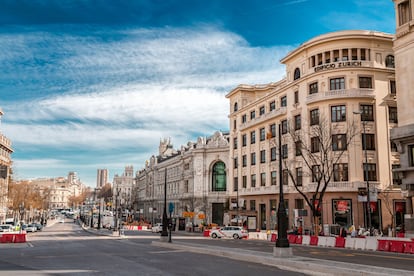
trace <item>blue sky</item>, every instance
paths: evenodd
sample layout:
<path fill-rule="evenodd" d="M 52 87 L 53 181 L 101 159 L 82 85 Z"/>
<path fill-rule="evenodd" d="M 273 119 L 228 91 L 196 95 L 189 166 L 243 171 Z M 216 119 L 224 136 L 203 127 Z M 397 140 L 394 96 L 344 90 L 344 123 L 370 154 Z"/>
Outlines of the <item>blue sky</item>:
<path fill-rule="evenodd" d="M 5 114 L 2 119 L 0 131 L 13 141 L 14 178 L 19 179 L 66 176 L 69 171 L 76 171 L 85 185 L 96 186 L 96 169 L 108 168 L 111 182 L 114 174 L 122 174 L 125 165 L 133 165 L 135 170 L 142 168 L 151 155 L 157 154 L 160 138 L 170 137 L 175 148 L 219 130 L 228 130 L 229 105 L 224 96 L 239 84 L 260 84 L 278 81 L 284 76 L 284 68 L 279 62 L 288 52 L 307 40 L 324 33 L 348 29 L 362 29 L 394 33 L 395 28 L 393 4 L 392 0 L 343 0 L 339 1 L 323 0 L 149 0 L 0 0 L 0 107 Z"/>

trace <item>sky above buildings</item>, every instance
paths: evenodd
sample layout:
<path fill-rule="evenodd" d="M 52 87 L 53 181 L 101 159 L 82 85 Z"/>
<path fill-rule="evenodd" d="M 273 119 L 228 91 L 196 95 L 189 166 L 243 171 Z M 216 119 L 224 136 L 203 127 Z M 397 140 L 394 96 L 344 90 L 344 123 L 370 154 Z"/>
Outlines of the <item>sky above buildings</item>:
<path fill-rule="evenodd" d="M 107 0 L 1 0 L 0 5 L 0 107 L 4 113 L 0 127 L 0 131 L 12 140 L 14 179 L 66 176 L 69 171 L 76 171 L 83 183 L 95 187 L 97 168 L 108 168 L 110 182 L 115 174 L 122 174 L 125 165 L 133 165 L 135 170 L 143 168 L 147 159 L 157 154 L 160 139 L 169 137 L 176 149 L 200 136 L 210 136 L 217 130 L 228 130 L 229 103 L 224 96 L 239 84 L 262 84 L 278 81 L 284 77 L 285 69 L 279 62 L 289 51 L 317 35 L 340 30 L 355 29 L 373 30 L 394 33 L 395 28 L 393 2 L 389 0 L 345 0 L 339 1 L 321 0 Z"/>

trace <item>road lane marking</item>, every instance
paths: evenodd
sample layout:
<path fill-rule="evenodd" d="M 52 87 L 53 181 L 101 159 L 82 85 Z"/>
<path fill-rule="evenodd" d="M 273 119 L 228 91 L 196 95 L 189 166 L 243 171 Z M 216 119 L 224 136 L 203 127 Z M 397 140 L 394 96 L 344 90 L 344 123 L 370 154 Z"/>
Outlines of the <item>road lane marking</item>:
<path fill-rule="evenodd" d="M 354 253 L 355 255 L 368 256 L 373 257 L 371 256 L 377 257 L 393 259 L 406 260 L 408 260 L 413 261 L 414 259 L 413 258 L 397 256 L 380 255 L 376 255 L 365 253 Z"/>

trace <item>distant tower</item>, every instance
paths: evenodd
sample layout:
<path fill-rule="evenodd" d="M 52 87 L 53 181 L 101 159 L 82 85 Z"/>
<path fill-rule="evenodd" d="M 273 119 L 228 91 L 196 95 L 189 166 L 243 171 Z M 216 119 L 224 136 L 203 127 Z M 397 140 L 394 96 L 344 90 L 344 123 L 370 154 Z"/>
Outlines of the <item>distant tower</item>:
<path fill-rule="evenodd" d="M 413 17 L 414 13 L 414 0 L 393 0 L 396 17 L 396 33 L 394 43 L 394 49 L 396 84 L 396 88 L 398 115 L 398 127 L 391 129 L 391 138 L 397 145 L 398 150 L 400 154 L 400 168 L 394 170 L 402 175 L 402 190 L 403 194 L 406 198 L 406 210 L 404 218 L 404 224 L 407 237 L 414 237 L 414 227 L 413 204 L 412 199 L 414 195 L 414 115 L 413 117 L 414 96 L 414 21 Z"/>
<path fill-rule="evenodd" d="M 102 187 L 106 184 L 108 183 L 108 170 L 106 169 L 98 169 L 97 172 L 97 188 L 101 188 Z"/>
<path fill-rule="evenodd" d="M 72 171 L 73 172 L 69 172 L 68 175 L 68 183 L 73 184 L 77 184 L 78 180 L 78 178 L 77 173 Z"/>

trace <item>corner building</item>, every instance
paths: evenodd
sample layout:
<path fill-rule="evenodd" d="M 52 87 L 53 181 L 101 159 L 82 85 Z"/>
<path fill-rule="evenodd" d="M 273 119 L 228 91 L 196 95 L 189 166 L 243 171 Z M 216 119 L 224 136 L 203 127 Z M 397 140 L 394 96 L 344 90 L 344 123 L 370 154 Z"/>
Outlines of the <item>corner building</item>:
<path fill-rule="evenodd" d="M 262 85 L 240 85 L 226 95 L 230 102 L 230 157 L 233 161 L 229 173 L 231 202 L 236 198 L 242 203 L 237 212 L 242 215 L 254 212 L 256 220 L 249 219 L 249 229 L 275 229 L 279 196 L 279 180 L 278 125 L 282 126 L 282 151 L 283 166 L 288 163 L 304 193 L 312 193 L 316 186 L 311 173 L 295 151 L 295 144 L 283 131 L 287 124 L 297 130 L 303 130 L 308 133 L 313 124 L 324 118 L 333 132 L 332 143 L 341 144 L 340 132 L 335 135 L 334 131 L 346 130 L 350 125 L 355 125 L 357 133 L 345 150 L 341 158 L 321 204 L 321 225 L 366 226 L 370 211 L 372 227 L 382 230 L 387 229 L 393 219 L 391 213 L 395 214 L 398 203 L 402 203 L 399 181 L 392 173 L 392 166 L 399 166 L 399 157 L 395 145 L 390 142 L 390 129 L 396 126 L 397 121 L 395 71 L 394 66 L 393 35 L 370 31 L 341 31 L 318 36 L 304 43 L 280 61 L 286 65 L 286 77 L 278 82 Z M 301 222 L 305 230 L 312 228 L 311 210 L 288 178 L 283 183 L 284 199 L 288 214 L 289 228 Z M 365 192 L 369 181 L 371 203 L 368 205 L 361 192 Z M 311 143 L 312 136 L 300 138 Z M 366 136 L 366 146 L 362 140 Z"/>

